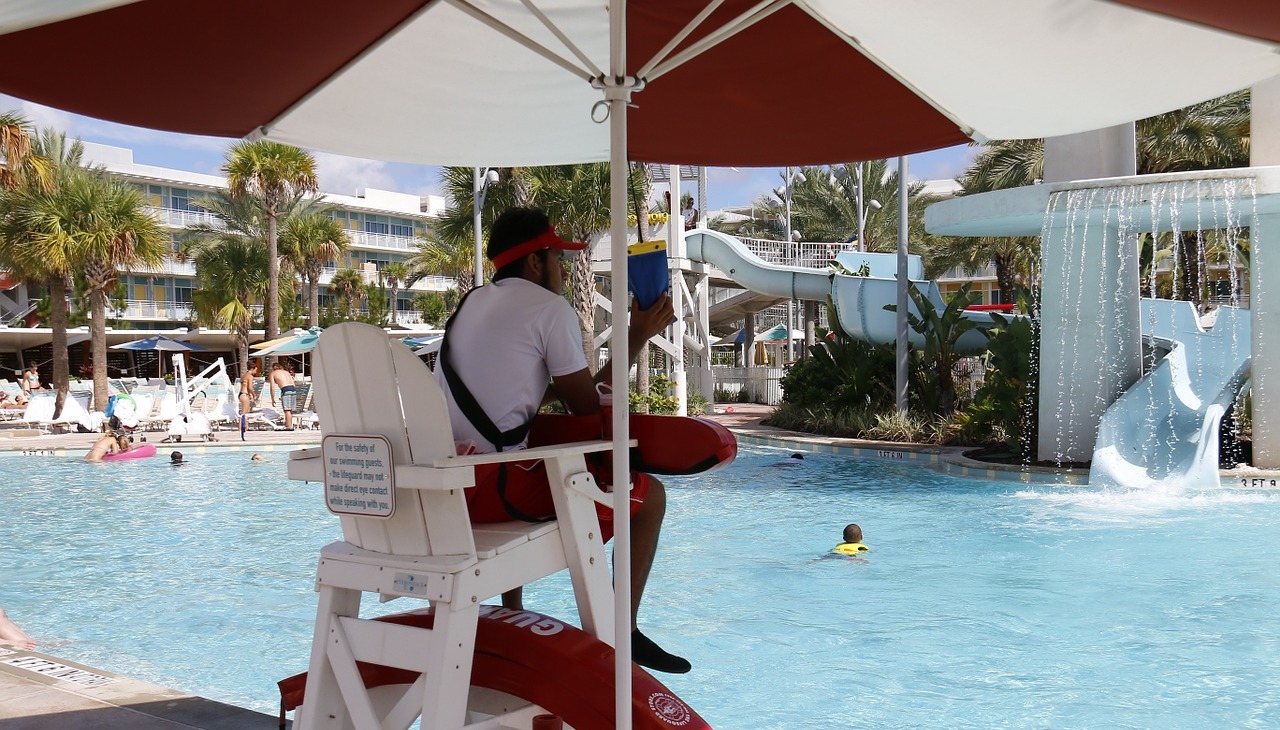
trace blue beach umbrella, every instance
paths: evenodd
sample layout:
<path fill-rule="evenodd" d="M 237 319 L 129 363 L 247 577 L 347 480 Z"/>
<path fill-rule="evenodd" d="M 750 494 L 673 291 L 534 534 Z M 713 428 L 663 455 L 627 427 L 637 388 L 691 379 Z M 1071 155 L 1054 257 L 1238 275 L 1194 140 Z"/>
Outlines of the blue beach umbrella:
<path fill-rule="evenodd" d="M 194 344 L 173 339 L 163 335 L 159 335 L 116 345 L 110 347 L 113 349 L 143 351 L 165 351 L 170 352 L 203 351 L 208 349 Z"/>
<path fill-rule="evenodd" d="M 287 336 L 254 345 L 250 348 L 258 350 L 252 354 L 252 357 L 262 357 L 272 355 L 289 355 L 305 353 L 314 350 L 318 343 L 322 328 L 316 327 Z"/>

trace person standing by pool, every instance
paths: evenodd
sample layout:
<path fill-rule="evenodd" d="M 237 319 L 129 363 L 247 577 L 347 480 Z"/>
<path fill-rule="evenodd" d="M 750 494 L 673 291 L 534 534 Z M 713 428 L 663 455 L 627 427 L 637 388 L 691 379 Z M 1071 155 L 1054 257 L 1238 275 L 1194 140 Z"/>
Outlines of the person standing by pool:
<path fill-rule="evenodd" d="M 268 383 L 270 389 L 272 406 L 277 405 L 276 390 L 278 386 L 280 394 L 279 403 L 284 413 L 285 430 L 293 430 L 293 412 L 296 406 L 296 387 L 293 375 L 280 361 L 273 364 Z"/>
<path fill-rule="evenodd" d="M 33 392 L 42 388 L 38 371 L 37 365 L 33 364 L 27 367 L 20 382 L 22 388 L 28 395 Z"/>
<path fill-rule="evenodd" d="M 239 401 L 241 401 L 241 441 L 244 441 L 244 429 L 248 424 L 248 412 L 253 411 L 253 379 L 257 378 L 257 368 L 260 368 L 256 361 L 249 364 L 247 369 L 241 377 L 241 394 L 239 394 Z"/>
<path fill-rule="evenodd" d="M 20 628 L 10 620 L 4 611 L 0 608 L 0 644 L 8 644 L 22 650 L 31 650 L 36 646 L 36 642 Z"/>
<path fill-rule="evenodd" d="M 562 295 L 566 275 L 561 252 L 585 250 L 587 244 L 566 242 L 557 235 L 542 210 L 515 207 L 504 212 L 492 225 L 487 253 L 496 270 L 490 284 L 470 291 L 447 324 L 435 375 L 447 397 L 455 440 L 485 454 L 509 448 L 524 448 L 529 425 L 541 404 L 558 397 L 573 414 L 586 415 L 601 412 L 596 382 L 608 382 L 612 369 L 607 365 L 593 377 L 587 366 L 578 318 Z M 661 672 L 684 673 L 692 668 L 688 661 L 665 651 L 636 628 L 636 616 L 656 551 L 666 505 L 664 486 L 649 475 L 633 473 L 632 506 L 633 543 L 631 589 L 632 650 L 635 663 Z M 477 487 L 468 490 L 467 501 L 474 522 L 537 521 L 555 515 L 544 464 L 540 461 L 503 468 L 477 469 Z M 665 293 L 649 310 L 632 310 L 629 342 L 632 359 L 650 337 L 662 331 L 674 317 L 671 300 Z M 518 589 L 503 595 L 504 606 L 519 609 L 522 598 Z M 610 512 L 601 515 L 604 529 L 612 528 Z"/>

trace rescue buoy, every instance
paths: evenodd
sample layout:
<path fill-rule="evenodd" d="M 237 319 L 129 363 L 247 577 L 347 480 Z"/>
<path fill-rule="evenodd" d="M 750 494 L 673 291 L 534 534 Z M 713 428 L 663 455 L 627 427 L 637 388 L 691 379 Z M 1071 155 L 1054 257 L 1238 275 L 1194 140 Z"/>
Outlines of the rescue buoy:
<path fill-rule="evenodd" d="M 640 414 L 630 414 L 630 436 L 639 443 L 631 452 L 631 470 L 660 475 L 688 475 L 711 471 L 728 466 L 737 456 L 737 442 L 731 431 L 720 424 L 702 418 Z M 609 429 L 605 428 L 600 415 L 577 416 L 562 414 L 540 414 L 533 420 L 529 435 L 530 447 L 612 437 Z"/>
<path fill-rule="evenodd" d="M 576 627 L 538 612 L 481 605 L 471 679 L 471 685 L 504 692 L 538 705 L 578 730 L 612 730 L 614 726 L 613 648 Z M 632 665 L 632 717 L 635 730 L 669 730 L 674 727 L 690 730 L 710 730 L 710 726 L 689 706 L 639 666 Z M 358 665 L 365 687 L 412 684 L 418 678 L 418 672 L 362 663 Z M 303 704 L 307 674 L 302 673 L 279 682 L 283 710 L 290 711 Z M 428 608 L 374 619 L 408 626 L 432 628 L 434 613 Z"/>
<path fill-rule="evenodd" d="M 156 455 L 156 445 L 149 443 L 143 443 L 131 447 L 125 451 L 102 456 L 102 461 L 109 461 L 131 459 L 152 457 Z"/>

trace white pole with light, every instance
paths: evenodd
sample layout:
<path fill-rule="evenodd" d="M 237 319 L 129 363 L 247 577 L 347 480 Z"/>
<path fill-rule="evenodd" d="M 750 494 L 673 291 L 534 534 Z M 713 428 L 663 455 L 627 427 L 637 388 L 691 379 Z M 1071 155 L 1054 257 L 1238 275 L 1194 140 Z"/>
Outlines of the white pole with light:
<path fill-rule="evenodd" d="M 610 61 L 607 75 L 599 81 L 608 110 L 610 127 L 611 291 L 612 329 L 610 347 L 612 362 L 612 417 L 613 439 L 612 462 L 614 515 L 629 516 L 630 491 L 622 485 L 629 485 L 629 381 L 630 357 L 628 343 L 627 199 L 628 181 L 627 140 L 627 104 L 638 80 L 626 77 L 625 0 L 610 0 Z M 631 570 L 631 526 L 628 518 L 614 520 L 615 726 L 618 730 L 631 730 L 631 673 L 632 656 L 630 640 Z"/>
<path fill-rule="evenodd" d="M 898 161 L 898 216 L 897 281 L 896 314 L 896 372 L 895 376 L 896 392 L 896 407 L 898 412 L 905 414 L 908 409 L 907 395 L 908 363 L 908 277 L 908 191 L 907 176 L 908 164 L 906 156 L 899 156 Z"/>
<path fill-rule="evenodd" d="M 498 181 L 498 172 L 490 168 L 483 168 L 476 167 L 474 171 L 473 204 L 473 223 L 475 248 L 474 255 L 474 267 L 473 288 L 483 285 L 484 255 L 482 235 L 482 212 L 488 186 Z"/>
<path fill-rule="evenodd" d="M 784 263 L 788 265 L 794 264 L 794 244 L 801 237 L 799 232 L 793 230 L 791 209 L 792 189 L 795 182 L 803 182 L 807 179 L 802 172 L 798 171 L 793 172 L 791 167 L 785 167 L 784 172 L 784 186 L 774 191 L 784 199 L 786 224 L 785 222 L 786 240 L 784 247 Z M 791 336 L 794 324 L 795 299 L 788 299 L 787 317 L 785 327 L 786 331 L 787 355 L 789 360 L 795 360 L 794 341 Z"/>
<path fill-rule="evenodd" d="M 671 341 L 676 346 L 671 354 L 672 364 L 671 378 L 677 400 L 677 416 L 687 416 L 687 388 L 684 337 L 685 337 L 684 298 L 680 279 L 684 276 L 679 264 L 687 257 L 684 244 L 685 230 L 683 212 L 683 195 L 681 185 L 681 167 L 677 164 L 669 165 L 670 194 L 673 201 L 672 205 L 680 207 L 680 214 L 668 216 L 668 258 L 669 294 L 671 298 L 676 320 L 672 325 Z M 648 367 L 648 362 L 638 363 L 637 368 Z"/>

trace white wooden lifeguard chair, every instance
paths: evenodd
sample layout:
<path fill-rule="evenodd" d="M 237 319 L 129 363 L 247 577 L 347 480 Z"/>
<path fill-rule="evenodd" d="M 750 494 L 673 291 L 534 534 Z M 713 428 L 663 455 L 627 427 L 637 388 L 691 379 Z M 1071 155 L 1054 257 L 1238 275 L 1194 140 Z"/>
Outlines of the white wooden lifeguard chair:
<path fill-rule="evenodd" d="M 613 593 L 594 502 L 608 500 L 587 471 L 583 454 L 610 449 L 612 442 L 596 441 L 485 455 L 456 456 L 446 403 L 432 373 L 406 346 L 389 342 L 385 331 L 367 324 L 343 323 L 325 330 L 315 353 L 315 393 L 323 438 L 322 447 L 292 452 L 288 470 L 289 478 L 323 483 L 328 508 L 339 515 L 344 539 L 322 548 L 317 577 L 319 603 L 304 700 L 294 722 L 297 730 L 407 728 L 420 714 L 424 730 L 528 727 L 541 708 L 527 706 L 469 723 L 468 696 L 480 603 L 504 592 L 568 567 L 584 630 L 613 645 Z M 462 488 L 474 485 L 474 465 L 545 458 L 558 520 L 535 524 L 516 522 L 471 526 Z M 359 618 L 361 597 L 366 591 L 387 600 L 409 596 L 432 602 L 435 627 L 424 629 Z M 422 672 L 414 685 L 398 687 L 391 697 L 366 691 L 356 661 Z"/>

